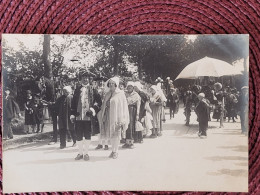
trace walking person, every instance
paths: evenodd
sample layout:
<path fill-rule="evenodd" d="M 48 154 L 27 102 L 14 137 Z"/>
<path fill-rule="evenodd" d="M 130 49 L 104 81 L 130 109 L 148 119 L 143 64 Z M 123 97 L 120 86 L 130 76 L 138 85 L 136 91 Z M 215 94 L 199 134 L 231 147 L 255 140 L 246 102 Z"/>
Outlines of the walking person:
<path fill-rule="evenodd" d="M 26 101 L 24 105 L 25 109 L 25 129 L 26 133 L 31 134 L 31 133 L 35 133 L 35 127 L 36 123 L 35 119 L 34 104 L 34 100 L 32 94 L 33 93 L 29 90 L 27 90 L 26 93 Z"/>
<path fill-rule="evenodd" d="M 150 107 L 152 111 L 153 125 L 152 134 L 149 136 L 152 138 L 156 138 L 157 136 L 161 136 L 161 132 L 160 132 L 162 127 L 160 126 L 162 125 L 161 120 L 162 120 L 161 117 L 163 115 L 161 115 L 163 103 L 163 100 L 161 96 L 158 92 L 157 86 L 153 85 L 152 87 L 151 85 L 150 91 L 151 95 L 150 100 Z"/>
<path fill-rule="evenodd" d="M 233 122 L 237 122 L 235 121 L 236 113 L 236 105 L 238 102 L 238 101 L 235 95 L 232 93 L 230 88 L 227 88 L 226 102 L 226 106 L 228 121 L 229 122 L 232 117 Z"/>
<path fill-rule="evenodd" d="M 248 131 L 248 103 L 249 97 L 248 88 L 249 87 L 245 86 L 241 88 L 241 93 L 238 100 L 239 110 L 239 114 L 240 116 L 242 133 L 246 135 L 247 135 Z"/>
<path fill-rule="evenodd" d="M 190 121 L 191 111 L 193 101 L 192 97 L 193 95 L 192 91 L 188 90 L 186 93 L 184 100 L 185 104 L 184 113 L 186 120 L 186 121 L 185 125 L 188 126 L 190 125 Z"/>
<path fill-rule="evenodd" d="M 179 100 L 179 97 L 177 93 L 176 94 L 176 89 L 172 88 L 171 88 L 167 98 L 168 104 L 170 111 L 170 119 L 175 117 L 174 116 L 174 115 L 177 109 L 177 104 Z"/>
<path fill-rule="evenodd" d="M 199 137 L 202 137 L 207 136 L 208 123 L 209 119 L 208 117 L 209 109 L 209 104 L 206 98 L 204 93 L 200 93 L 199 95 L 198 93 L 198 98 L 199 102 L 195 109 L 196 114 L 197 114 L 199 125 L 199 134 L 198 132 Z"/>
<path fill-rule="evenodd" d="M 11 120 L 17 116 L 21 117 L 20 110 L 18 105 L 14 99 L 12 92 L 12 90 L 8 88 L 6 88 L 5 91 L 5 95 L 3 99 L 3 138 L 4 140 L 13 139 L 13 133 L 11 125 Z"/>
<path fill-rule="evenodd" d="M 140 109 L 139 114 L 139 118 L 138 120 L 139 122 L 144 121 L 144 116 L 145 118 L 146 114 L 145 106 L 148 101 L 148 95 L 143 91 L 143 87 L 141 83 L 138 81 L 134 83 L 134 90 L 137 92 L 141 99 Z M 135 142 L 139 143 L 143 143 L 143 133 L 144 135 L 143 131 L 136 131 L 136 133 L 134 137 Z M 144 122 L 142 125 L 144 126 Z"/>
<path fill-rule="evenodd" d="M 43 112 L 44 108 L 41 98 L 41 95 L 39 94 L 35 94 L 34 103 L 34 108 L 35 116 L 36 126 L 37 130 L 36 133 L 43 132 L 44 124 L 44 116 Z"/>
<path fill-rule="evenodd" d="M 134 138 L 136 134 L 136 121 L 140 120 L 139 119 L 139 115 L 141 102 L 141 98 L 140 97 L 136 91 L 134 91 L 134 82 L 130 81 L 127 84 L 127 89 L 126 96 L 128 105 L 129 113 L 129 125 L 127 130 L 126 131 L 126 143 L 121 147 L 126 148 L 134 148 Z"/>
<path fill-rule="evenodd" d="M 124 91 L 120 90 L 119 87 L 119 78 L 117 77 L 113 77 L 107 82 L 109 89 L 108 93 L 105 96 L 104 101 L 102 105 L 101 112 L 101 117 L 103 125 L 100 129 L 100 133 L 101 139 L 108 139 L 111 141 L 112 147 L 112 151 L 109 157 L 115 159 L 118 157 L 118 150 L 120 142 L 121 136 L 127 130 L 129 123 L 129 114 L 127 100 Z"/>
<path fill-rule="evenodd" d="M 80 81 L 80 85 L 76 87 L 73 97 L 72 101 L 71 110 L 71 114 L 70 118 L 75 125 L 76 138 L 78 147 L 78 154 L 75 159 L 76 160 L 84 159 L 87 162 L 90 158 L 88 154 L 89 146 L 91 142 L 92 130 L 93 121 L 98 119 L 96 115 L 99 111 L 102 103 L 100 95 L 97 90 L 92 87 L 89 83 L 89 74 L 86 72 L 81 75 Z"/>
<path fill-rule="evenodd" d="M 56 105 L 58 109 L 58 124 L 60 135 L 60 149 L 62 149 L 66 148 L 66 138 L 68 131 L 69 131 L 73 141 L 73 147 L 76 143 L 76 139 L 75 134 L 73 130 L 73 125 L 71 122 L 70 117 L 71 113 L 72 93 L 72 88 L 69 86 L 65 86 L 63 89 L 63 95 L 59 98 L 57 99 L 56 104 Z"/>

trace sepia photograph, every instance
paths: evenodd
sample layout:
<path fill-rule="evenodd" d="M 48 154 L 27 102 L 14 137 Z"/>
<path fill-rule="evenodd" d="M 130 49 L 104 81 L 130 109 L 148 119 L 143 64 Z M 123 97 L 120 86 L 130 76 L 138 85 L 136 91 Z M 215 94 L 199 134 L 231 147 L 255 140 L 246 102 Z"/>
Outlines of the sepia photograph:
<path fill-rule="evenodd" d="M 189 35 L 69 35 L 47 34 L 2 34 L 2 149 L 3 193 L 82 191 L 203 191 L 226 192 L 248 192 L 248 151 L 249 61 L 249 34 Z"/>

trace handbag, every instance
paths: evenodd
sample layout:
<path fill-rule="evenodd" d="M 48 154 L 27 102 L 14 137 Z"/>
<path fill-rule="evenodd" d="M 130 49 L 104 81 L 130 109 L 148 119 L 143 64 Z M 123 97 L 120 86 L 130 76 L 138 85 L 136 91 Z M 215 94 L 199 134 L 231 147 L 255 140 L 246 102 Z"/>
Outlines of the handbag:
<path fill-rule="evenodd" d="M 136 131 L 143 131 L 144 129 L 144 128 L 141 123 L 142 122 L 136 121 Z"/>

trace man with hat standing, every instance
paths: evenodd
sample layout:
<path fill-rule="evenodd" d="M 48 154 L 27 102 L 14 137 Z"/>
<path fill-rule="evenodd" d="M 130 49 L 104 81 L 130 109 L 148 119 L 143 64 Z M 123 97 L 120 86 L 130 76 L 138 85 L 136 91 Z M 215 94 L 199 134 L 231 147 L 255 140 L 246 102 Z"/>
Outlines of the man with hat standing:
<path fill-rule="evenodd" d="M 208 101 L 205 97 L 205 94 L 203 93 L 199 93 L 198 96 L 199 103 L 195 109 L 195 111 L 198 117 L 199 127 L 199 134 L 198 132 L 199 137 L 206 136 L 207 136 L 208 123 L 209 119 L 208 117 L 209 115 L 209 105 Z"/>
<path fill-rule="evenodd" d="M 71 110 L 71 114 L 70 118 L 75 125 L 75 128 L 79 152 L 75 160 L 79 160 L 84 158 L 85 161 L 89 160 L 88 149 L 89 151 L 89 146 L 91 142 L 92 129 L 93 121 L 97 121 L 97 117 L 96 115 L 99 111 L 101 107 L 102 102 L 101 97 L 97 90 L 92 87 L 89 82 L 90 75 L 87 71 L 81 75 L 80 81 L 80 85 L 76 87 L 73 97 L 72 101 Z"/>
<path fill-rule="evenodd" d="M 11 125 L 11 121 L 17 114 L 19 117 L 21 116 L 19 107 L 17 103 L 15 101 L 12 92 L 12 90 L 8 88 L 6 88 L 5 91 L 5 95 L 3 99 L 3 139 L 5 140 L 9 139 L 13 139 L 13 133 Z"/>
<path fill-rule="evenodd" d="M 241 123 L 241 127 L 242 131 L 241 133 L 246 134 L 248 133 L 248 103 L 249 99 L 248 86 L 245 86 L 241 88 L 241 93 L 238 99 L 239 110 Z"/>

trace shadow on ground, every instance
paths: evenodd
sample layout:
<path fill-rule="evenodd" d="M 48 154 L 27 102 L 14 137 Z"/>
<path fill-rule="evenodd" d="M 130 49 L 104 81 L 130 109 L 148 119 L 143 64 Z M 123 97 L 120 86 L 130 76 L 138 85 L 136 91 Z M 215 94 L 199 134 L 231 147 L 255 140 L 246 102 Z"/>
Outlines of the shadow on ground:
<path fill-rule="evenodd" d="M 248 170 L 242 169 L 233 169 L 235 170 L 227 169 L 222 169 L 220 170 L 216 171 L 218 172 L 209 172 L 206 174 L 214 176 L 224 175 L 227 175 L 235 177 L 248 177 Z"/>
<path fill-rule="evenodd" d="M 84 161 L 83 159 L 78 161 L 77 161 L 73 158 L 66 158 L 54 159 L 42 160 L 28 161 L 20 163 L 19 163 L 20 165 L 33 164 L 45 164 L 43 165 L 50 164 L 54 164 L 69 163 L 73 163 L 71 162 L 76 163 L 74 162 L 79 163 L 87 163 L 91 162 L 104 161 L 110 160 L 112 159 L 108 157 L 109 153 L 107 156 L 90 156 L 90 160 L 88 161 Z M 76 155 L 75 156 L 76 158 Z"/>

